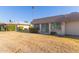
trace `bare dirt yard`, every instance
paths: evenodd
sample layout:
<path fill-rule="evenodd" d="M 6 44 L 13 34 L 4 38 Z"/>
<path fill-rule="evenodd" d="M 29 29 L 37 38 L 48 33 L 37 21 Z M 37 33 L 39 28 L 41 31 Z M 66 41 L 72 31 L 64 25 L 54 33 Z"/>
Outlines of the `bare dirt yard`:
<path fill-rule="evenodd" d="M 12 32 L 0 32 L 0 52 L 3 53 L 27 53 L 25 52 L 32 53 L 42 53 L 42 52 L 46 53 L 51 52 L 49 53 L 56 52 L 61 53 L 65 52 L 69 53 L 67 52 L 72 52 L 70 53 L 75 52 L 79 52 L 79 40 L 77 39 L 69 38 L 59 37 L 51 35 L 46 35 L 38 34 L 28 33 L 14 32 L 10 31 Z"/>

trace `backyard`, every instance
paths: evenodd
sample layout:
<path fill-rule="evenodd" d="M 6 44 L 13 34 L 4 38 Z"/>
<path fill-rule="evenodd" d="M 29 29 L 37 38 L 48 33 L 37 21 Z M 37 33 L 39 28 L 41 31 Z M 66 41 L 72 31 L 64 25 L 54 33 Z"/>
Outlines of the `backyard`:
<path fill-rule="evenodd" d="M 9 52 L 13 53 L 11 52 L 16 53 L 24 53 L 28 52 L 29 53 L 33 52 L 37 53 L 40 52 L 38 53 L 46 52 L 44 53 L 51 52 L 49 53 L 54 52 L 59 52 L 57 53 L 62 52 L 62 53 L 65 52 L 79 52 L 79 40 L 77 39 L 69 38 L 59 37 L 51 35 L 36 34 L 30 33 L 24 33 L 11 31 L 8 31 L 4 32 L 0 32 L 0 51 L 1 53 L 6 52 L 6 53 Z"/>

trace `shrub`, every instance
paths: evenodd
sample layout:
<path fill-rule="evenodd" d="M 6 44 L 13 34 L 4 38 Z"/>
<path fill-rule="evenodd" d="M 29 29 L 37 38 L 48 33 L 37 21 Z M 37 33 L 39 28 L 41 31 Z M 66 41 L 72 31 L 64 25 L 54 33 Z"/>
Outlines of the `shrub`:
<path fill-rule="evenodd" d="M 9 31 L 15 31 L 16 28 L 14 27 L 17 25 L 11 24 L 10 24 L 6 26 L 6 29 Z"/>
<path fill-rule="evenodd" d="M 29 32 L 34 33 L 38 33 L 38 29 L 31 26 L 29 28 Z"/>
<path fill-rule="evenodd" d="M 23 26 L 19 26 L 18 28 L 18 32 L 19 31 L 23 32 Z"/>
<path fill-rule="evenodd" d="M 29 29 L 24 28 L 23 32 L 29 32 Z"/>
<path fill-rule="evenodd" d="M 1 28 L 0 26 L 0 30 L 1 32 Z"/>
<path fill-rule="evenodd" d="M 38 30 L 35 28 L 29 28 L 29 32 L 34 33 L 38 33 Z"/>

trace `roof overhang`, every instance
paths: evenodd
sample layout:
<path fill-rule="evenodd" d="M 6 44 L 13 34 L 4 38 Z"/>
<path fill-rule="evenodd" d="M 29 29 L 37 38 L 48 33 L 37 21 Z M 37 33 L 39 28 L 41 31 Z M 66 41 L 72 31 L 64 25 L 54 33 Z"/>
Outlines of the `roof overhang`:
<path fill-rule="evenodd" d="M 73 13 L 62 15 L 49 17 L 42 18 L 36 19 L 35 19 L 30 23 L 34 24 L 47 23 L 57 22 L 70 21 L 74 21 L 79 20 L 79 12 L 73 12 Z"/>

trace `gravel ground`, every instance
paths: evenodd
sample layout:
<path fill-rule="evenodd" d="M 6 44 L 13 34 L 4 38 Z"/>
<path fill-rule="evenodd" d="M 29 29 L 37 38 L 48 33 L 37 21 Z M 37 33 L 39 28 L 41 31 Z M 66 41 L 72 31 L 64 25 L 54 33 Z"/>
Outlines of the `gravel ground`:
<path fill-rule="evenodd" d="M 63 52 L 68 53 L 70 53 L 77 52 L 78 54 L 79 50 L 79 40 L 78 39 L 68 38 L 54 36 L 48 35 L 37 34 L 29 33 L 24 33 L 18 32 L 10 31 L 8 32 L 0 32 L 0 52 L 3 53 L 54 53 L 52 52 L 57 53 L 65 53 Z"/>

